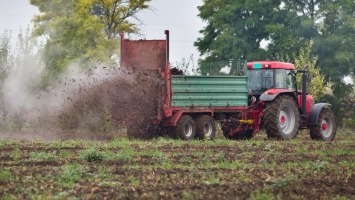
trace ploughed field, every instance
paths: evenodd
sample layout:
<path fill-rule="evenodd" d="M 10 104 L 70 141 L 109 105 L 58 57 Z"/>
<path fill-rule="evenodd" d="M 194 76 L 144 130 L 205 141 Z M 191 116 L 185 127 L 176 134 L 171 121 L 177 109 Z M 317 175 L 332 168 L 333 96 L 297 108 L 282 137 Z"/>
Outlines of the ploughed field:
<path fill-rule="evenodd" d="M 121 136 L 99 141 L 79 140 L 46 141 L 35 139 L 25 141 L 4 139 L 0 140 L 0 199 L 138 199 L 355 199 L 355 134 L 339 131 L 334 142 L 312 141 L 305 133 L 290 141 L 270 141 L 265 139 L 266 135 L 262 134 L 248 141 L 235 141 L 225 140 L 220 133 L 214 141 L 183 141 L 166 138 L 159 138 L 147 141 L 135 140 L 129 140 L 125 137 Z"/>

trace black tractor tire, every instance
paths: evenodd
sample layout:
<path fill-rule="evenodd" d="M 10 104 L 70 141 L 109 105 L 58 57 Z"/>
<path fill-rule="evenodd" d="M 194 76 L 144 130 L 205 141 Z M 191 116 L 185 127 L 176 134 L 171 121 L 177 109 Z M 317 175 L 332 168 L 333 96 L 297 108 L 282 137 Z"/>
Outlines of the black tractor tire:
<path fill-rule="evenodd" d="M 207 115 L 201 115 L 197 117 L 195 121 L 196 127 L 196 134 L 197 138 L 203 140 L 203 139 L 212 140 L 215 136 L 216 132 L 216 128 L 214 119 L 211 116 Z"/>
<path fill-rule="evenodd" d="M 267 135 L 269 139 L 281 139 L 286 140 L 295 138 L 298 132 L 300 124 L 300 118 L 298 108 L 293 98 L 287 95 L 281 95 L 272 101 L 267 103 L 264 111 L 263 122 Z"/>
<path fill-rule="evenodd" d="M 313 126 L 310 127 L 310 137 L 315 140 L 331 141 L 334 140 L 336 133 L 337 126 L 336 125 L 336 119 L 333 111 L 328 108 L 325 108 L 320 112 L 318 120 L 317 125 Z"/>
<path fill-rule="evenodd" d="M 174 127 L 173 128 L 173 137 L 177 139 L 188 140 L 194 139 L 196 135 L 196 129 L 195 122 L 191 116 L 187 115 L 182 115 L 178 121 L 176 126 Z"/>

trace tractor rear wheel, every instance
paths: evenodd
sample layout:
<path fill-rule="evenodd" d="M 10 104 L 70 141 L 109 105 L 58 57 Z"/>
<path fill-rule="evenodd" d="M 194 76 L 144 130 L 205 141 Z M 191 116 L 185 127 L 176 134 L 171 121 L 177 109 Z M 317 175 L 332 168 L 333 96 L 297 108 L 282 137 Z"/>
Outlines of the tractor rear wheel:
<path fill-rule="evenodd" d="M 320 112 L 318 120 L 317 125 L 313 126 L 310 127 L 310 137 L 315 140 L 333 141 L 331 140 L 333 140 L 336 134 L 336 120 L 333 111 L 327 108 L 325 109 L 324 109 Z"/>
<path fill-rule="evenodd" d="M 286 95 L 282 95 L 278 97 L 273 101 L 267 104 L 264 110 L 264 127 L 266 131 L 267 135 L 269 139 L 292 139 L 296 137 L 300 125 L 299 118 L 299 112 L 295 102 L 292 97 Z"/>
<path fill-rule="evenodd" d="M 207 115 L 200 115 L 202 116 L 198 116 L 195 121 L 196 123 L 196 136 L 200 139 L 212 139 L 214 138 L 216 133 L 216 129 L 214 120 L 211 116 Z"/>
<path fill-rule="evenodd" d="M 187 115 L 182 115 L 178 121 L 176 127 L 173 128 L 173 134 L 175 138 L 185 140 L 190 140 L 194 138 L 195 138 L 196 133 L 196 129 L 195 122 L 191 116 Z"/>

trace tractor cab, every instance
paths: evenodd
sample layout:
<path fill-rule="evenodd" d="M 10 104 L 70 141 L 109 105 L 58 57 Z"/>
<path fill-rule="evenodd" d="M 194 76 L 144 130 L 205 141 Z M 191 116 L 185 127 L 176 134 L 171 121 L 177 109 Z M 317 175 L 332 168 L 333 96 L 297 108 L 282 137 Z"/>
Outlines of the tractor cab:
<path fill-rule="evenodd" d="M 251 62 L 247 63 L 248 71 L 248 86 L 249 94 L 253 96 L 259 96 L 266 91 L 270 89 L 286 89 L 292 91 L 296 91 L 296 81 L 294 72 L 295 68 L 293 64 L 289 63 L 277 62 L 262 61 L 260 62 Z"/>

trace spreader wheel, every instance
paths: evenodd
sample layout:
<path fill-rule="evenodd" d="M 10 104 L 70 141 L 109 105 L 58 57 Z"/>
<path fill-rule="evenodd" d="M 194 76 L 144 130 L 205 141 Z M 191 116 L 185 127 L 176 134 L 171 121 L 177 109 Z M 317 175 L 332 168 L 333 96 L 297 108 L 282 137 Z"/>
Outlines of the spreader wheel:
<path fill-rule="evenodd" d="M 320 112 L 318 120 L 317 125 L 313 126 L 310 127 L 310 137 L 315 140 L 320 140 L 329 141 L 333 140 L 336 134 L 336 120 L 333 111 L 328 108 L 325 108 Z"/>
<path fill-rule="evenodd" d="M 195 122 L 191 116 L 187 115 L 182 115 L 178 121 L 176 127 L 173 128 L 173 136 L 178 139 L 186 140 L 190 140 L 194 138 L 195 138 L 196 133 L 196 129 Z"/>
<path fill-rule="evenodd" d="M 211 116 L 207 115 L 200 115 L 202 116 L 198 116 L 195 121 L 196 123 L 196 136 L 200 139 L 212 139 L 214 138 L 216 133 L 216 129 L 214 120 Z"/>

